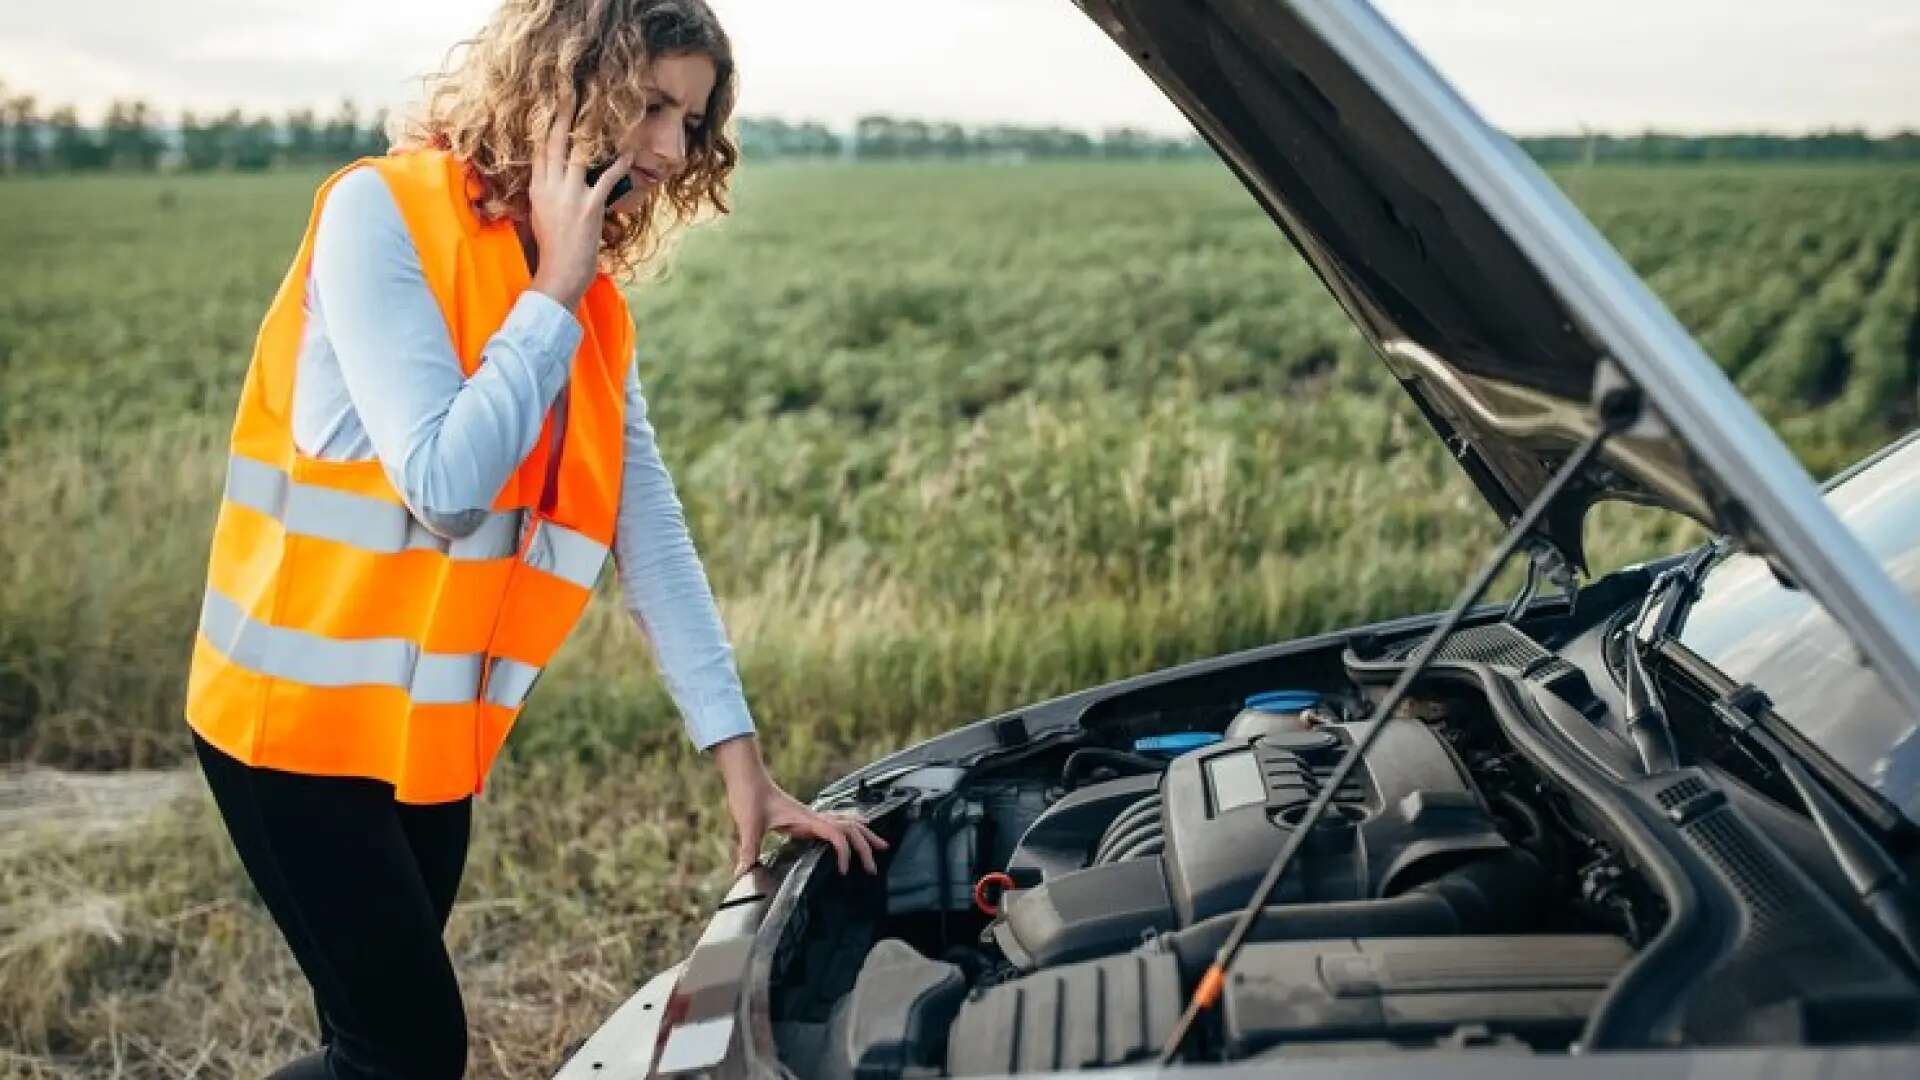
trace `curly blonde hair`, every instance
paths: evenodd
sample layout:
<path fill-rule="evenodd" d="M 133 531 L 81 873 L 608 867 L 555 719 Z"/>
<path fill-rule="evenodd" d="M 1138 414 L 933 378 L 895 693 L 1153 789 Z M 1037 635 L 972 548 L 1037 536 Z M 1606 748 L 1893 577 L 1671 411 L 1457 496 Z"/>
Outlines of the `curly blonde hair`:
<path fill-rule="evenodd" d="M 467 165 L 475 209 L 484 220 L 526 219 L 531 161 L 538 136 L 546 131 L 567 88 L 574 87 L 581 100 L 573 129 L 575 154 L 593 162 L 616 157 L 616 141 L 644 112 L 643 75 L 654 58 L 700 54 L 713 62 L 716 80 L 701 123 L 689 138 L 685 169 L 650 194 L 636 211 L 608 213 L 600 249 L 603 268 L 624 277 L 663 254 L 683 227 L 729 211 L 730 178 L 740 155 L 729 124 L 738 93 L 730 40 L 704 0 L 505 0 L 480 33 L 453 46 L 443 70 L 425 77 L 425 94 L 414 109 L 396 118 L 389 131 L 393 149 L 432 148 L 447 150 Z"/>

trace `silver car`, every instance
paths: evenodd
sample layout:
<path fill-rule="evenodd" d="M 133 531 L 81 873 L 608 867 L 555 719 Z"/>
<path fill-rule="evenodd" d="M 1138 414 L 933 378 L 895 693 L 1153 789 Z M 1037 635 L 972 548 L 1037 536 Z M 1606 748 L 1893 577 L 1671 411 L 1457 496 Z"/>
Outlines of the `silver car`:
<path fill-rule="evenodd" d="M 858 811 L 892 842 L 880 879 L 837 874 L 819 849 L 791 846 L 736 884 L 685 961 L 647 982 L 561 1069 L 567 1079 L 677 1075 L 855 1077 L 1034 1074 L 1087 1068 L 1245 1070 L 1286 1077 L 1886 1076 L 1920 1077 L 1920 722 L 1920 441 L 1900 441 L 1821 491 L 1690 337 L 1541 172 L 1467 106 L 1389 25 L 1358 0 L 1081 0 L 1080 6 L 1183 110 L 1338 299 L 1509 531 L 1503 548 L 1529 560 L 1528 586 L 1509 603 L 1399 619 L 1193 663 L 1014 710 L 894 753 L 829 786 L 816 805 Z M 1581 543 L 1584 514 L 1601 499 L 1627 499 L 1693 517 L 1720 537 L 1698 550 L 1591 578 Z"/>

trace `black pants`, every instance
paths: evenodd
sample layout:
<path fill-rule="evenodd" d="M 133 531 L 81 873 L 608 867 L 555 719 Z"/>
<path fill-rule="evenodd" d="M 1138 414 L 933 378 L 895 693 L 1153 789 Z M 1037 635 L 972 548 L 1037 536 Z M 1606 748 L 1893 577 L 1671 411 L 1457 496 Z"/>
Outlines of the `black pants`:
<path fill-rule="evenodd" d="M 246 766 L 194 735 L 196 751 L 218 807 L 248 873 L 312 987 L 323 1047 L 272 1074 L 282 1080 L 307 1078 L 437 1080 L 463 1074 L 467 1049 L 464 1007 L 442 934 L 460 879 L 469 837 L 471 799 L 425 806 L 396 803 L 391 785 L 368 779 L 312 776 Z"/>

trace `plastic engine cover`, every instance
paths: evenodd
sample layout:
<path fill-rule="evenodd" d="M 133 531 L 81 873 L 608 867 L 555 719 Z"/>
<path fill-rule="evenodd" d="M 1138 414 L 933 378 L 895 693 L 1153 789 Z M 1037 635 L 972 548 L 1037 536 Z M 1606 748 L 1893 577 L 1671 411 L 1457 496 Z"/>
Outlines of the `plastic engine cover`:
<path fill-rule="evenodd" d="M 1176 918 L 1181 926 L 1241 907 L 1354 738 L 1363 736 L 1368 725 L 1354 723 L 1226 741 L 1175 759 L 1163 777 L 1164 868 Z M 1348 900 L 1389 895 L 1427 875 L 1415 868 L 1438 855 L 1455 862 L 1462 853 L 1503 850 L 1507 846 L 1451 749 L 1426 725 L 1403 720 L 1389 724 L 1335 800 L 1273 902 Z"/>
<path fill-rule="evenodd" d="M 1633 952 L 1623 940 L 1601 935 L 1537 935 L 1516 937 L 1398 938 L 1249 944 L 1230 973 L 1222 999 L 1223 1027 L 1231 1057 L 1242 1057 L 1276 1044 L 1339 1039 L 1438 1039 L 1467 1024 L 1562 1044 L 1572 1038 Z"/>
<path fill-rule="evenodd" d="M 1041 885 L 1008 893 L 992 931 L 1010 960 L 1023 970 L 1119 951 L 1138 943 L 1144 933 L 1178 928 L 1243 907 L 1269 864 L 1346 749 L 1367 725 L 1353 724 L 1225 740 L 1175 758 L 1160 779 L 1162 854 L 1049 875 Z M 1278 903 L 1367 899 L 1394 894 L 1459 861 L 1462 855 L 1503 851 L 1508 847 L 1450 748 L 1426 725 L 1402 720 L 1388 726 L 1338 796 L 1274 899 Z M 1049 816 L 1065 820 L 1051 810 L 1032 826 L 1022 845 L 1051 843 Z M 1016 852 L 1015 862 L 1040 861 Z M 1054 866 L 1061 852 L 1048 849 Z"/>

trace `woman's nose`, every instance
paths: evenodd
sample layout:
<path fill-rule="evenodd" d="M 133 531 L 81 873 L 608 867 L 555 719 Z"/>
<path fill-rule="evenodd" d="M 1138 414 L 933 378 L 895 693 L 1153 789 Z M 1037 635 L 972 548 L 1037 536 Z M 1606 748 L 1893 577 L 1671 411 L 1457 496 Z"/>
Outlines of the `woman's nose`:
<path fill-rule="evenodd" d="M 653 139 L 651 149 L 667 168 L 678 171 L 684 163 L 686 155 L 686 142 L 685 133 L 678 124 L 660 126 L 665 129 L 657 133 Z"/>

